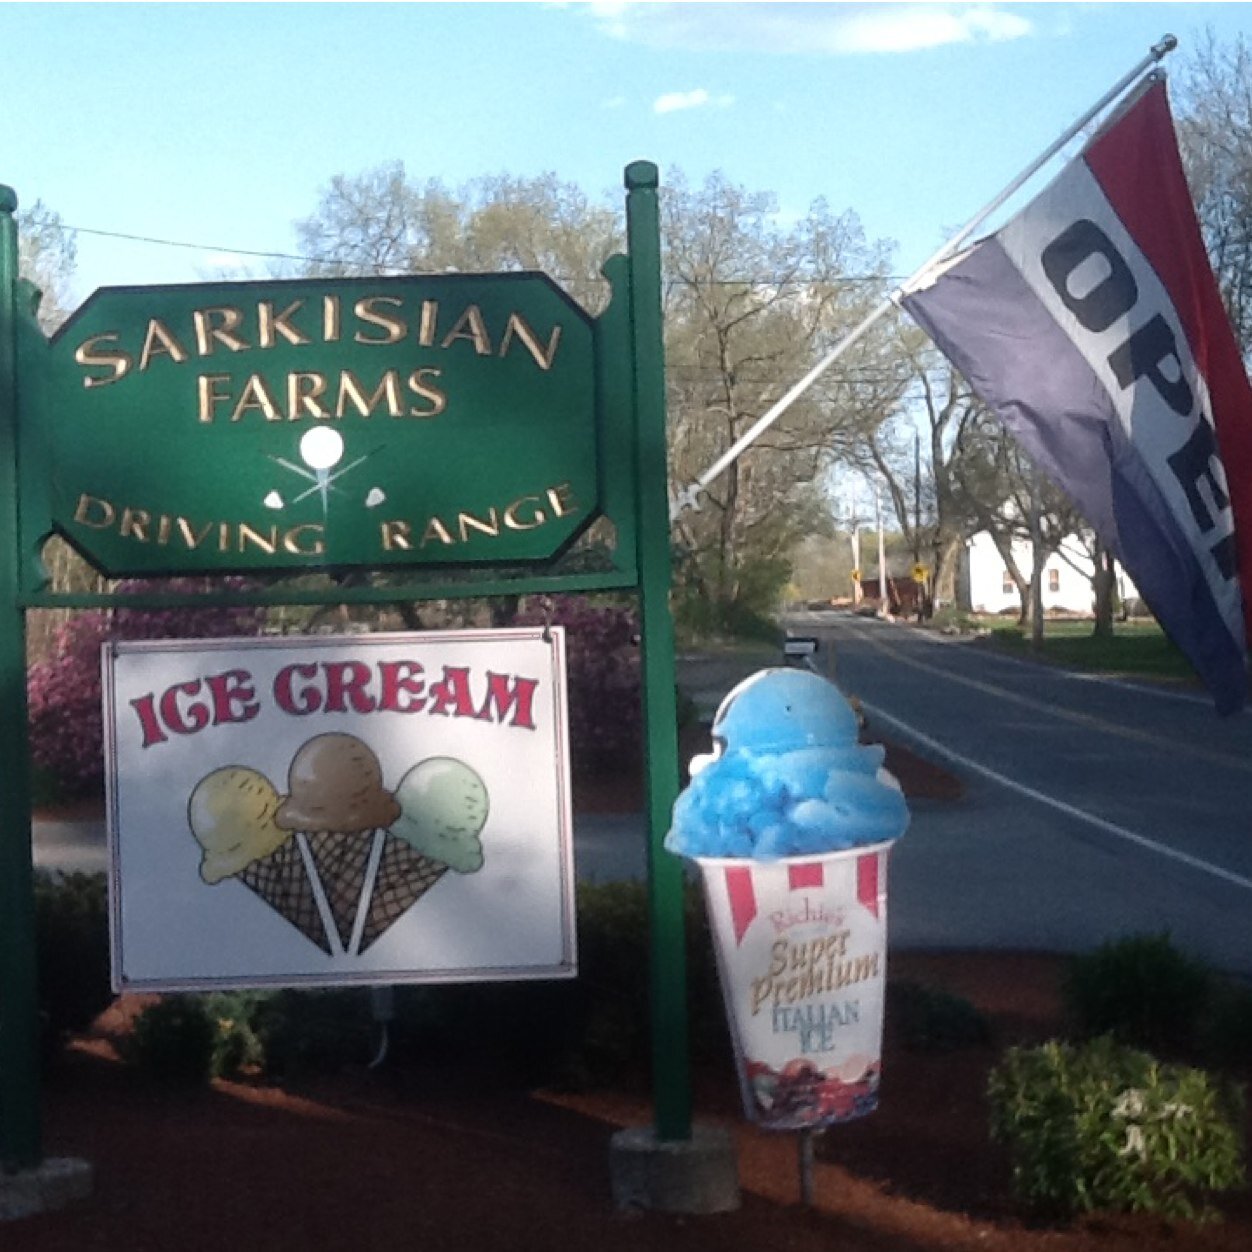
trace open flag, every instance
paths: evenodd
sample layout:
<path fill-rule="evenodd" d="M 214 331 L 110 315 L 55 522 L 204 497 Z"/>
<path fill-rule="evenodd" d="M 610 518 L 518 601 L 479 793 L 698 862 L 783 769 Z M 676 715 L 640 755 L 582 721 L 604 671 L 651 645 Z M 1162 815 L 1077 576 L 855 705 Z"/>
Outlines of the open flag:
<path fill-rule="evenodd" d="M 1206 683 L 1221 713 L 1241 707 L 1247 687 L 1246 634 L 1240 583 L 1252 590 L 1252 391 L 1209 264 L 1177 147 L 1163 80 L 1153 76 L 1045 191 L 998 233 L 973 245 L 906 291 L 902 303 L 1044 472 L 1068 494 L 1104 543 L 1121 561 L 1157 618 Z"/>

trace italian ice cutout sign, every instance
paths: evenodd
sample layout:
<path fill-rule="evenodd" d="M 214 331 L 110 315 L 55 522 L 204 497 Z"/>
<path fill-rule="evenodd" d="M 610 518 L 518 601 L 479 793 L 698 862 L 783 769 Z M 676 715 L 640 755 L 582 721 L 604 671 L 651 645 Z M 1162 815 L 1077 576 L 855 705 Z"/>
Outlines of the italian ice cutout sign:
<path fill-rule="evenodd" d="M 119 987 L 147 989 L 552 977 L 575 973 L 563 634 L 539 631 L 445 632 L 404 636 L 115 644 L 105 650 L 114 981 Z"/>
<path fill-rule="evenodd" d="M 856 714 L 837 688 L 815 673 L 785 668 L 760 671 L 734 688 L 722 702 L 712 726 L 714 752 L 691 761 L 692 780 L 675 802 L 666 848 L 697 863 L 703 881 L 746 1116 L 768 1130 L 813 1130 L 866 1115 L 878 1106 L 886 961 L 887 855 L 910 821 L 901 787 L 885 769 L 883 747 L 859 744 Z"/>

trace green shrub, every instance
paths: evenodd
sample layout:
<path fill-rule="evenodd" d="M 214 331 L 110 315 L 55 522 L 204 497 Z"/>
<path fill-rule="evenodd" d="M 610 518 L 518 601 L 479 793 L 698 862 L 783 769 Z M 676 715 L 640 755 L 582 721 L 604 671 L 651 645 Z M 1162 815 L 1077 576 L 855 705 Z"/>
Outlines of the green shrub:
<path fill-rule="evenodd" d="M 64 876 L 38 872 L 34 879 L 34 915 L 41 1036 L 45 1053 L 50 1053 L 69 1034 L 83 1030 L 111 1003 L 107 891 L 104 874 L 72 873 Z"/>
<path fill-rule="evenodd" d="M 1104 944 L 1092 952 L 1070 958 L 1062 984 L 1063 1001 L 1077 1031 L 1086 1038 L 1109 1034 L 1124 1044 L 1169 1057 L 1194 1057 L 1197 1052 L 1197 1026 L 1204 1018 L 1217 984 L 1209 967 L 1175 949 L 1167 933 L 1155 935 L 1135 935 Z"/>
<path fill-rule="evenodd" d="M 651 1053 L 647 889 L 642 883 L 581 884 L 578 889 L 579 974 L 575 980 L 397 988 L 393 1059 L 397 1066 L 434 1059 L 472 1066 L 477 1072 L 510 1082 L 585 1087 L 642 1078 L 648 1071 Z M 688 990 L 692 1053 L 701 1060 L 728 1055 L 729 1047 L 703 902 L 694 886 L 686 891 Z"/>
<path fill-rule="evenodd" d="M 216 1024 L 203 997 L 179 994 L 164 997 L 147 1008 L 138 1016 L 125 1047 L 126 1058 L 151 1077 L 166 1083 L 189 1086 L 206 1085 L 213 1075 L 213 1061 L 218 1032 Z"/>
<path fill-rule="evenodd" d="M 1252 992 L 1243 987 L 1221 984 L 1216 991 L 1200 1028 L 1200 1051 L 1207 1064 L 1226 1069 L 1252 1065 Z"/>
<path fill-rule="evenodd" d="M 1007 1146 L 1012 1168 L 1012 1186 L 1017 1201 L 1035 1214 L 1058 1218 L 1095 1210 L 1149 1212 L 1190 1219 L 1213 1216 L 1204 1203 L 1212 1195 L 1244 1183 L 1241 1136 L 1242 1092 L 1218 1089 L 1203 1070 L 1160 1064 L 1149 1055 L 1103 1037 L 1080 1045 L 1051 1042 L 1036 1048 L 1010 1048 L 989 1078 L 992 1137 Z"/>
<path fill-rule="evenodd" d="M 253 1019 L 266 998 L 264 994 L 236 992 L 210 994 L 206 1002 L 206 1011 L 214 1027 L 214 1044 L 210 1068 L 213 1077 L 236 1078 L 248 1071 L 264 1069 L 265 1063 L 265 1049 L 253 1026 Z"/>
<path fill-rule="evenodd" d="M 336 1069 L 346 1065 L 367 1063 L 372 1054 L 374 1029 L 368 996 L 364 989 L 330 990 L 283 990 L 259 998 L 251 1008 L 249 1024 L 261 1048 L 266 1072 L 272 1075 L 287 1075 Z"/>
<path fill-rule="evenodd" d="M 947 1052 L 988 1043 L 991 1038 L 990 1024 L 974 1005 L 959 996 L 909 980 L 888 982 L 886 1018 L 896 1036 L 907 1049 L 929 1052 Z"/>

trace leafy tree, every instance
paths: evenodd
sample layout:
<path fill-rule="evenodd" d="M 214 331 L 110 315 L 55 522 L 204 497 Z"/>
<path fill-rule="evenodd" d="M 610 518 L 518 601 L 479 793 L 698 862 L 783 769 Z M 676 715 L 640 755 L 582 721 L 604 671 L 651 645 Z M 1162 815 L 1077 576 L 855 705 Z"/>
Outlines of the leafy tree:
<path fill-rule="evenodd" d="M 479 177 L 453 190 L 436 178 L 420 183 L 409 178 L 402 162 L 393 162 L 352 177 L 336 175 L 323 190 L 315 212 L 295 225 L 302 252 L 320 259 L 305 266 L 307 275 L 331 277 L 443 272 L 543 271 L 558 281 L 584 306 L 596 312 L 607 299 L 607 285 L 598 272 L 606 259 L 623 246 L 619 213 L 591 202 L 581 190 L 549 173 L 527 178 L 499 175 Z"/>
<path fill-rule="evenodd" d="M 854 213 L 835 214 L 820 200 L 795 225 L 780 224 L 772 195 L 751 192 L 714 173 L 697 189 L 673 174 L 661 200 L 672 478 L 681 489 L 710 467 L 861 318 L 885 286 L 886 253 L 868 244 Z M 709 485 L 699 512 L 687 512 L 678 525 L 690 605 L 699 605 L 713 625 L 768 612 L 790 575 L 790 555 L 801 538 L 832 529 L 827 477 L 836 458 L 848 455 L 895 404 L 902 388 L 880 336 L 871 336 L 788 409 L 782 418 Z"/>

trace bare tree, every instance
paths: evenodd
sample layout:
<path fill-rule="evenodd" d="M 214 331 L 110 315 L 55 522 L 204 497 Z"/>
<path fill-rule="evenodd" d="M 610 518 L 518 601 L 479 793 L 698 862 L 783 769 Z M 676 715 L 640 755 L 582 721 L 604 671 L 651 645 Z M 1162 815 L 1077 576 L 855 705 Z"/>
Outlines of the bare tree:
<path fill-rule="evenodd" d="M 1205 241 L 1232 324 L 1245 356 L 1252 353 L 1252 48 L 1242 34 L 1223 47 L 1210 31 L 1175 80 L 1176 113 L 1180 144 Z"/>

